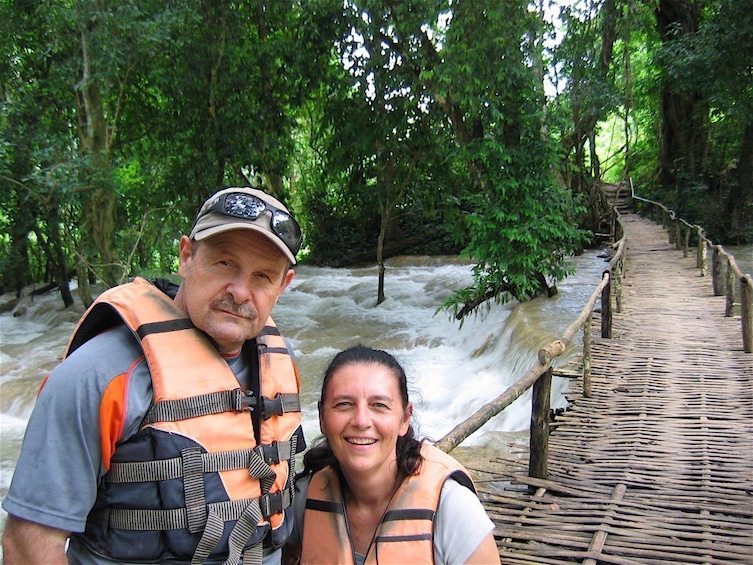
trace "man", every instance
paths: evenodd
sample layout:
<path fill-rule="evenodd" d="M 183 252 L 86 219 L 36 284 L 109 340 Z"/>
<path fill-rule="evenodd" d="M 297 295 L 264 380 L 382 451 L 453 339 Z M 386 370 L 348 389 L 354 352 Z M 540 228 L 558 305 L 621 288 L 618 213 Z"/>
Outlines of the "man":
<path fill-rule="evenodd" d="M 269 314 L 292 279 L 302 236 L 299 226 L 282 203 L 261 191 L 248 188 L 228 188 L 215 193 L 200 209 L 190 235 L 181 237 L 179 249 L 180 288 L 160 280 L 155 285 L 142 279 L 105 291 L 87 311 L 74 332 L 63 362 L 46 379 L 32 413 L 15 473 L 3 507 L 10 514 L 3 538 L 4 563 L 192 563 L 280 563 L 280 548 L 291 531 L 292 473 L 295 453 L 304 448 L 300 426 L 299 377 L 289 349 Z"/>

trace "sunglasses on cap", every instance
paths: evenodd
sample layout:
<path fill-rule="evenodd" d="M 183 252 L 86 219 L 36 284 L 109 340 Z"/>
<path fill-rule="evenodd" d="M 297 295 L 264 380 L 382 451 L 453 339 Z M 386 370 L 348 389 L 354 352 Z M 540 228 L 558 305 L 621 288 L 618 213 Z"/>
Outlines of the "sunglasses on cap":
<path fill-rule="evenodd" d="M 302 232 L 298 223 L 289 213 L 274 206 L 253 195 L 237 192 L 233 192 L 220 195 L 206 210 L 198 216 L 197 220 L 209 213 L 214 212 L 233 217 L 255 221 L 268 211 L 270 212 L 270 229 L 285 245 L 295 257 L 300 248 L 302 237 Z"/>

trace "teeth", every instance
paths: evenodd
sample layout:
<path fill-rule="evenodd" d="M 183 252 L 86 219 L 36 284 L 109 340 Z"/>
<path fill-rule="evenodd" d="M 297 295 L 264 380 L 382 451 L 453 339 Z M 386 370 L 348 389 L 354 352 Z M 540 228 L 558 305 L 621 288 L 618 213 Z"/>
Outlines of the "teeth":
<path fill-rule="evenodd" d="M 346 440 L 350 443 L 358 445 L 369 445 L 377 442 L 373 439 L 363 438 L 349 438 Z"/>

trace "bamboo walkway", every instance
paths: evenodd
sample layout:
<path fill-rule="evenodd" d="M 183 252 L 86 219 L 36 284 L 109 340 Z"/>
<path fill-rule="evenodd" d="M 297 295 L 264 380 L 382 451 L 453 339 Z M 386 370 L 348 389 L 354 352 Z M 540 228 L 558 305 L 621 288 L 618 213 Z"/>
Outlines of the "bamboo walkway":
<path fill-rule="evenodd" d="M 629 242 L 623 285 L 622 313 L 614 313 L 612 339 L 600 338 L 599 317 L 595 316 L 592 370 L 592 398 L 583 398 L 578 380 L 572 380 L 569 396 L 571 407 L 556 418 L 549 441 L 548 480 L 528 479 L 526 460 L 496 459 L 477 477 L 484 504 L 493 520 L 502 563 L 720 564 L 753 563 L 753 356 L 742 351 L 739 317 L 724 318 L 724 297 L 714 297 L 709 278 L 700 277 L 693 257 L 682 258 L 661 227 L 636 215 L 623 215 Z"/>

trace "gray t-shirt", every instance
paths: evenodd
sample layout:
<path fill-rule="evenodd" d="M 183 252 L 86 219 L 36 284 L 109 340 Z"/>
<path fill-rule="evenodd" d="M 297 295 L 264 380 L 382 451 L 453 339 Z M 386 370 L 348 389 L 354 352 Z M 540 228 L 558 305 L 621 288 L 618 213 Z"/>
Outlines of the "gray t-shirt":
<path fill-rule="evenodd" d="M 488 516 L 477 496 L 469 489 L 450 478 L 445 483 L 441 491 L 439 505 L 434 521 L 434 564 L 455 565 L 464 563 L 493 529 L 494 525 Z M 293 504 L 295 518 L 293 532 L 289 540 L 292 545 L 301 547 L 304 517 L 309 477 L 304 477 L 296 482 L 298 490 Z M 363 565 L 366 556 L 356 554 L 357 565 Z"/>
<path fill-rule="evenodd" d="M 88 514 L 96 501 L 97 487 L 105 473 L 102 455 L 102 437 L 108 437 L 112 441 L 123 441 L 136 433 L 152 401 L 152 386 L 150 374 L 140 346 L 128 328 L 119 326 L 95 337 L 81 346 L 53 370 L 40 392 L 27 427 L 21 451 L 8 493 L 2 504 L 5 511 L 14 516 L 66 532 L 83 532 Z M 111 429 L 102 432 L 100 422 L 100 409 L 104 394 L 115 394 L 123 399 L 119 413 L 110 420 Z M 113 562 L 92 554 L 82 545 L 73 541 L 67 550 L 70 563 L 109 564 Z M 248 367 L 243 355 L 225 358 L 242 386 L 248 385 Z M 265 548 L 264 565 L 279 565 L 281 554 Z"/>

